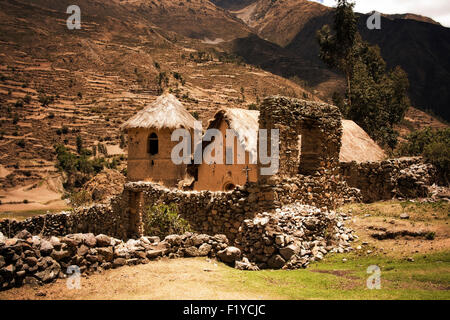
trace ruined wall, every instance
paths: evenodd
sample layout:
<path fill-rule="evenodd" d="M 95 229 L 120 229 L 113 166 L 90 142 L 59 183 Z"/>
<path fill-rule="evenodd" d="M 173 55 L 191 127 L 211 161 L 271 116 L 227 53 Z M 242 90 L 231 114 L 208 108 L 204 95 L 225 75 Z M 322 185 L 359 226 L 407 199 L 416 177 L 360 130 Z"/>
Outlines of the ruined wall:
<path fill-rule="evenodd" d="M 271 211 L 284 205 L 297 201 L 319 207 L 333 208 L 345 202 L 356 201 L 360 200 L 359 190 L 347 187 L 346 183 L 334 176 L 330 177 L 321 176 L 317 177 L 299 175 L 294 178 L 276 181 L 271 184 L 261 184 L 253 183 L 237 188 L 230 192 L 212 192 L 208 191 L 194 192 L 186 192 L 174 189 L 167 189 L 156 184 L 139 182 L 125 184 L 125 193 L 131 198 L 140 199 L 141 203 L 135 205 L 140 208 L 140 223 L 145 223 L 145 212 L 148 207 L 157 204 L 168 204 L 173 203 L 177 205 L 179 214 L 188 221 L 196 232 L 211 234 L 224 233 L 232 242 L 235 238 L 244 219 L 252 219 L 257 213 Z"/>
<path fill-rule="evenodd" d="M 377 162 L 355 163 L 357 162 L 340 163 L 341 173 L 350 186 L 360 189 L 364 202 L 372 202 L 391 199 L 395 197 L 409 198 L 426 197 L 428 193 L 427 186 L 432 184 L 435 179 L 435 170 L 432 165 L 423 163 L 422 158 L 400 158 Z"/>
<path fill-rule="evenodd" d="M 123 239 L 137 237 L 143 234 L 146 215 L 144 213 L 149 206 L 163 203 L 167 204 L 175 203 L 181 216 L 189 222 L 195 231 L 212 235 L 220 233 L 226 235 L 232 242 L 235 238 L 244 219 L 252 219 L 256 214 L 264 212 L 272 212 L 281 206 L 295 202 L 311 205 L 321 208 L 333 209 L 346 202 L 361 200 L 359 190 L 350 187 L 337 176 L 308 176 L 298 175 L 292 178 L 272 180 L 270 184 L 263 184 L 253 183 L 237 188 L 230 192 L 193 191 L 189 192 L 166 188 L 160 185 L 148 182 L 130 182 L 125 185 L 123 194 L 111 200 L 111 203 L 81 208 L 72 211 L 33 217 L 21 222 L 10 220 L 0 221 L 0 232 L 9 237 L 25 229 L 33 234 L 62 236 L 73 233 L 82 233 L 105 234 Z"/>
<path fill-rule="evenodd" d="M 324 103 L 275 96 L 265 99 L 260 107 L 260 129 L 280 129 L 280 169 L 278 173 L 279 176 L 294 176 L 298 174 L 313 174 L 318 171 L 320 172 L 333 171 L 338 167 L 342 133 L 341 114 L 337 107 Z M 301 145 L 299 149 L 299 136 L 301 136 Z"/>
<path fill-rule="evenodd" d="M 45 215 L 28 218 L 24 221 L 9 220 L 9 219 L 0 221 L 0 232 L 6 236 L 11 237 L 25 229 L 29 232 L 35 235 L 56 236 L 62 236 L 73 233 L 84 233 L 105 234 L 124 239 L 129 233 L 130 224 L 128 210 L 125 209 L 127 205 L 128 199 L 126 195 L 111 199 L 111 203 L 105 204 L 99 204 L 88 207 L 79 208 L 72 211 L 66 211 L 59 213 L 50 213 Z"/>

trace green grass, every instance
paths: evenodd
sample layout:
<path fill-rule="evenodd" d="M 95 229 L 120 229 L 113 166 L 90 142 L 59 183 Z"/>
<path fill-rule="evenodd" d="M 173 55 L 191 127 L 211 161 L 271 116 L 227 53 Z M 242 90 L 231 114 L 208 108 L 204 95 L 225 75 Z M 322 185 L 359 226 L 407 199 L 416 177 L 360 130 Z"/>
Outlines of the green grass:
<path fill-rule="evenodd" d="M 328 255 L 325 260 L 310 265 L 307 269 L 290 271 L 282 270 L 266 270 L 258 272 L 243 272 L 235 270 L 227 270 L 228 277 L 249 290 L 287 299 L 408 299 L 450 299 L 450 252 L 445 252 L 425 255 L 414 255 L 415 262 L 410 262 L 406 260 L 380 256 L 361 256 L 355 253 Z M 371 265 L 378 265 L 381 270 L 381 289 L 368 289 L 366 283 L 368 277 L 367 268 Z M 345 262 L 341 261 L 343 258 L 349 259 Z"/>

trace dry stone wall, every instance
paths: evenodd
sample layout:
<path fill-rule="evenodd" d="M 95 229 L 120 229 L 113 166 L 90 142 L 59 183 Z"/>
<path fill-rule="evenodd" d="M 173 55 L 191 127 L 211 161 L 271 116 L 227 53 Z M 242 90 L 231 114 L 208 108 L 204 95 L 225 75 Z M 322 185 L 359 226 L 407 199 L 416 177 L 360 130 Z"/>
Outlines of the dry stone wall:
<path fill-rule="evenodd" d="M 98 272 L 109 269 L 130 265 L 144 264 L 156 259 L 163 257 L 175 258 L 180 257 L 193 257 L 204 256 L 214 257 L 228 246 L 228 239 L 223 235 L 212 236 L 189 233 L 181 235 L 172 235 L 167 237 L 162 241 L 157 237 L 142 237 L 135 240 L 131 239 L 126 242 L 102 234 L 95 236 L 91 233 L 87 234 L 72 234 L 61 237 L 47 237 L 33 236 L 24 229 L 12 238 L 6 238 L 0 232 L 0 291 L 26 284 L 34 286 L 51 282 L 59 278 L 66 278 L 68 273 L 79 272 L 80 274 Z"/>
<path fill-rule="evenodd" d="M 296 203 L 277 209 L 273 214 L 265 213 L 259 214 L 253 219 L 244 220 L 234 244 L 241 249 L 243 256 L 260 269 L 270 268 L 275 269 L 290 269 L 305 268 L 310 262 L 321 260 L 328 252 L 347 252 L 353 249 L 350 244 L 357 237 L 352 230 L 344 226 L 344 221 L 351 218 L 345 214 Z M 251 269 L 239 262 L 237 267 L 245 267 L 242 269 Z"/>
<path fill-rule="evenodd" d="M 98 204 L 91 206 L 78 208 L 71 211 L 65 211 L 58 213 L 50 213 L 45 215 L 28 218 L 24 221 L 9 220 L 9 219 L 0 221 L 0 232 L 6 236 L 10 237 L 25 229 L 34 235 L 57 236 L 61 236 L 73 233 L 84 233 L 105 234 L 124 239 L 127 237 L 129 226 L 129 217 L 128 210 L 126 210 L 127 202 L 126 198 L 120 196 L 111 199 L 105 204 Z"/>
<path fill-rule="evenodd" d="M 373 162 L 357 163 L 355 162 L 341 163 L 341 174 L 349 185 L 361 190 L 362 198 L 363 202 L 373 202 L 383 200 L 388 200 L 394 197 L 409 198 L 428 197 L 428 187 L 434 183 L 435 179 L 436 171 L 432 165 L 424 163 L 421 158 L 401 158 L 399 159 L 393 159 L 380 162 Z"/>
<path fill-rule="evenodd" d="M 260 106 L 260 116 L 259 120 L 261 129 L 280 129 L 280 166 L 278 175 L 294 177 L 298 174 L 313 174 L 319 171 L 324 173 L 338 169 L 342 133 L 341 114 L 337 107 L 324 103 L 275 96 L 266 98 Z"/>
<path fill-rule="evenodd" d="M 305 176 L 299 175 L 295 178 L 276 181 L 272 179 L 272 184 L 263 184 L 251 183 L 230 192 L 212 192 L 208 191 L 194 192 L 187 192 L 174 189 L 168 189 L 156 184 L 148 182 L 133 182 L 125 185 L 125 192 L 128 198 L 139 199 L 140 203 L 135 206 L 140 208 L 136 214 L 140 217 L 136 220 L 141 224 L 145 224 L 145 213 L 147 208 L 154 205 L 175 203 L 181 216 L 188 221 L 195 231 L 208 234 L 223 233 L 233 242 L 244 220 L 254 218 L 257 213 L 274 211 L 284 205 L 297 201 L 319 207 L 334 208 L 340 204 L 347 202 L 360 200 L 360 195 L 358 190 L 347 186 L 345 182 L 339 179 L 339 176 Z"/>

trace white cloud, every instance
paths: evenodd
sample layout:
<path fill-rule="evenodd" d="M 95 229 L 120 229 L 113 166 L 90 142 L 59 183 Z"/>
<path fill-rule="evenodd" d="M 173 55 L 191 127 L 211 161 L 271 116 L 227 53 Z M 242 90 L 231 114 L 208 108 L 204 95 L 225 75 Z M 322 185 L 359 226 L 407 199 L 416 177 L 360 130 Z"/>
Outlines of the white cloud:
<path fill-rule="evenodd" d="M 446 27 L 450 27 L 450 0 L 369 0 L 355 0 L 356 4 L 355 11 L 363 13 L 367 13 L 374 10 L 387 14 L 402 13 L 413 13 L 429 17 L 439 22 Z M 335 6 L 336 2 L 335 0 L 309 0 L 321 3 L 328 6 Z"/>

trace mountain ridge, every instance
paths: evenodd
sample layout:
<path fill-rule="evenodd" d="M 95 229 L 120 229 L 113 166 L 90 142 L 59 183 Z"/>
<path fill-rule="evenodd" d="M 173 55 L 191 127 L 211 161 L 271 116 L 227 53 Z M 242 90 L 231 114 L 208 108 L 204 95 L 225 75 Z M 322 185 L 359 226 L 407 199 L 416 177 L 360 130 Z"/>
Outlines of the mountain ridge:
<path fill-rule="evenodd" d="M 426 18 L 410 14 L 381 16 L 381 30 L 369 30 L 366 26 L 368 14 L 358 14 L 358 29 L 364 39 L 373 45 L 378 45 L 381 49 L 381 53 L 389 68 L 399 65 L 408 73 L 410 84 L 409 92 L 413 105 L 423 110 L 430 110 L 448 121 L 450 120 L 450 111 L 448 107 L 450 100 L 450 63 L 448 57 L 450 53 L 450 29 L 431 22 Z M 315 2 L 304 0 L 255 0 L 248 6 L 233 13 L 237 16 L 245 17 L 244 21 L 263 39 L 272 42 L 289 51 L 295 56 L 314 65 L 313 71 L 302 74 L 301 70 L 293 72 L 297 67 L 281 69 L 280 74 L 287 77 L 297 76 L 308 83 L 314 89 L 318 89 L 327 68 L 318 58 L 319 48 L 316 38 L 316 33 L 324 24 L 333 24 L 333 8 L 327 7 Z M 330 97 L 334 90 L 327 84 L 327 92 L 322 98 Z M 343 88 L 339 81 L 334 81 L 337 88 Z"/>

